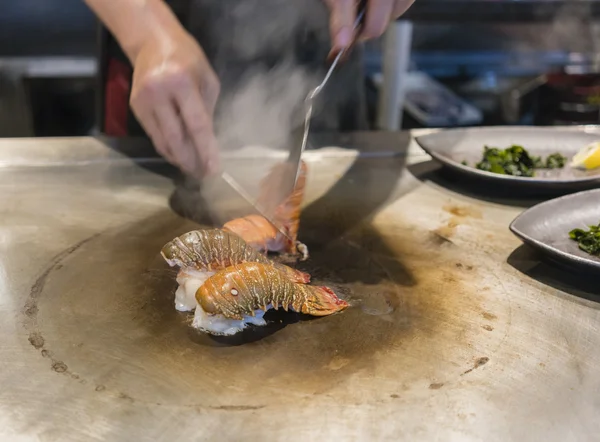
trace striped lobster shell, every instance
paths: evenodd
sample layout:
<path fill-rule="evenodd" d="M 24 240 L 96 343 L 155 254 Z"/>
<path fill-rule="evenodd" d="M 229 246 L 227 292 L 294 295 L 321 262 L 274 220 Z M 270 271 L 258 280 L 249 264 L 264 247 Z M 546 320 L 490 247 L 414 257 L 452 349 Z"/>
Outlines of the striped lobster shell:
<path fill-rule="evenodd" d="M 287 311 L 290 307 L 295 311 L 314 316 L 325 316 L 343 310 L 348 306 L 347 302 L 339 299 L 333 291 L 327 287 L 301 284 L 292 281 L 279 269 L 271 265 L 257 262 L 248 262 L 231 266 L 210 277 L 196 292 L 196 300 L 203 310 L 209 315 L 221 315 L 226 318 L 241 320 L 246 316 L 255 316 L 255 310 L 267 310 L 271 307 L 277 309 L 281 307 Z"/>
<path fill-rule="evenodd" d="M 205 271 L 218 271 L 237 264 L 248 262 L 255 262 L 276 268 L 291 280 L 298 283 L 310 283 L 310 275 L 282 264 L 272 262 L 267 257 L 248 245 L 242 238 L 235 234 L 229 233 L 219 229 L 207 229 L 190 231 L 168 242 L 161 250 L 161 254 L 170 266 L 178 266 L 183 269 L 188 268 Z"/>

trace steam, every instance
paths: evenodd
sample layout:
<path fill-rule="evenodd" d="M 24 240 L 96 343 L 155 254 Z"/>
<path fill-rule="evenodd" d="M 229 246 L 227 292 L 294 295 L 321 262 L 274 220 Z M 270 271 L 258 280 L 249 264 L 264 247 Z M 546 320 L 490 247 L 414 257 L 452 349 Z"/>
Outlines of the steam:
<path fill-rule="evenodd" d="M 324 25 L 323 29 L 327 32 L 327 18 L 326 9 L 321 10 L 323 23 L 317 24 L 313 17 L 315 6 L 323 8 L 320 1 L 310 1 L 310 7 L 301 8 L 290 4 L 289 0 L 246 0 L 242 2 L 222 2 L 223 6 L 213 6 L 220 10 L 219 19 L 212 22 L 223 28 L 219 31 L 228 34 L 214 49 L 216 69 L 222 79 L 222 93 L 214 123 L 221 152 L 251 145 L 258 145 L 275 149 L 288 148 L 296 139 L 296 131 L 302 126 L 304 117 L 304 101 L 309 91 L 318 84 L 323 74 L 319 68 L 309 71 L 298 62 L 297 41 L 309 27 Z"/>
<path fill-rule="evenodd" d="M 563 50 L 574 52 L 582 52 L 587 53 L 594 52 L 598 44 L 597 38 L 598 34 L 597 27 L 592 26 L 590 5 L 585 2 L 577 1 L 572 3 L 566 3 L 557 13 L 551 25 L 551 29 L 546 38 L 545 45 L 548 48 L 556 48 Z"/>
<path fill-rule="evenodd" d="M 494 25 L 491 37 L 493 45 L 500 45 L 500 49 L 510 54 L 510 63 L 522 70 L 529 70 L 537 74 L 542 66 L 549 64 L 552 71 L 555 64 L 547 59 L 548 53 L 565 52 L 569 55 L 567 71 L 575 65 L 583 65 L 587 67 L 587 61 L 593 61 L 600 48 L 600 22 L 592 15 L 591 2 L 576 0 L 568 0 L 549 17 L 551 5 L 542 2 L 534 9 L 537 16 L 530 22 L 523 23 L 517 22 Z M 482 28 L 483 33 L 489 35 L 489 29 Z"/>
<path fill-rule="evenodd" d="M 285 53 L 298 31 L 299 27 L 303 25 L 301 12 L 295 7 L 291 7 L 288 0 L 246 0 L 239 2 L 227 2 L 226 10 L 224 19 L 230 23 L 230 35 L 226 40 L 222 41 L 218 51 L 224 56 L 232 56 L 237 59 L 251 61 L 266 53 Z"/>
<path fill-rule="evenodd" d="M 304 104 L 307 93 L 317 84 L 317 77 L 289 60 L 268 69 L 255 69 L 244 73 L 244 78 L 234 92 L 230 90 L 222 104 L 215 123 L 220 150 L 229 150 L 251 145 L 258 145 L 274 149 L 289 148 L 290 143 L 298 142 L 293 135 L 303 124 L 305 108 Z"/>

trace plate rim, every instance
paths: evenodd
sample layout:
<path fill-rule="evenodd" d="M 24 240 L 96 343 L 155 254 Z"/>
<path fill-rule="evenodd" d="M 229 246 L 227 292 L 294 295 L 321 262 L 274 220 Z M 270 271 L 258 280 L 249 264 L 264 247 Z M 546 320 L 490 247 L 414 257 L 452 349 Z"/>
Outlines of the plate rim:
<path fill-rule="evenodd" d="M 552 133 L 583 134 L 594 136 L 600 140 L 600 134 L 589 133 L 584 130 L 553 129 L 553 128 L 529 126 L 504 126 L 500 127 L 489 127 L 455 128 L 447 129 L 414 137 L 417 144 L 429 155 L 442 164 L 475 176 L 485 177 L 500 181 L 504 181 L 514 183 L 533 184 L 546 186 L 559 185 L 588 184 L 596 181 L 600 181 L 600 173 L 596 176 L 568 179 L 548 179 L 532 177 L 523 177 L 508 175 L 503 175 L 477 169 L 473 167 L 466 166 L 446 156 L 441 155 L 423 145 L 422 140 L 441 136 L 445 133 L 462 131 L 465 132 L 482 132 L 486 131 L 495 132 L 499 132 L 510 130 L 525 132 L 542 131 Z"/>
<path fill-rule="evenodd" d="M 571 263 L 575 262 L 579 265 L 583 265 L 588 268 L 600 271 L 600 261 L 590 259 L 586 257 L 582 257 L 565 252 L 557 248 L 532 237 L 516 227 L 516 224 L 529 212 L 540 207 L 556 203 L 562 200 L 575 198 L 583 194 L 592 193 L 598 193 L 600 196 L 600 188 L 585 190 L 544 201 L 537 204 L 523 211 L 515 217 L 509 225 L 509 230 L 523 242 L 537 249 L 540 249 L 551 255 L 558 255 L 561 259 Z"/>

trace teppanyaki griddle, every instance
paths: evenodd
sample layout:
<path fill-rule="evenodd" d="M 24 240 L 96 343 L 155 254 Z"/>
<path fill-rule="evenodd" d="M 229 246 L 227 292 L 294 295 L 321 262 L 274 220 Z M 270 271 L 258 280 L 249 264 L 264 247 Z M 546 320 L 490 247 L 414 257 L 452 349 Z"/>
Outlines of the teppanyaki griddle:
<path fill-rule="evenodd" d="M 597 372 L 600 318 L 592 293 L 568 285 L 560 273 L 543 265 L 506 228 L 521 208 L 515 205 L 492 204 L 446 189 L 449 184 L 426 172 L 428 159 L 406 138 L 389 135 L 384 144 L 394 149 L 358 158 L 355 151 L 325 150 L 306 153 L 310 173 L 301 233 L 313 256 L 306 266 L 316 280 L 331 284 L 354 305 L 342 314 L 312 320 L 292 314 L 272 316 L 271 325 L 229 341 L 196 333 L 188 325 L 189 317 L 173 310 L 174 273 L 158 256 L 161 245 L 173 237 L 200 224 L 191 189 L 175 188 L 166 168 L 140 154 L 135 161 L 95 139 L 0 141 L 0 184 L 11 191 L 2 192 L 0 323 L 1 362 L 0 431 L 3 440 L 239 440 L 435 440 L 582 440 L 598 433 L 596 395 L 600 376 Z M 358 134 L 348 142 L 371 139 Z"/>

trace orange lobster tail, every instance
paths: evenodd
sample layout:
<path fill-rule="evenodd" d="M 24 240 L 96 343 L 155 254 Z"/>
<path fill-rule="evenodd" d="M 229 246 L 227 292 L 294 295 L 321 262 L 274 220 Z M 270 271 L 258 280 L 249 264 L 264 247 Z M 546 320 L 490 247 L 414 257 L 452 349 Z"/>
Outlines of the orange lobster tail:
<path fill-rule="evenodd" d="M 301 161 L 296 184 L 292 193 L 286 201 L 277 207 L 275 214 L 275 221 L 283 225 L 293 242 L 288 248 L 294 250 L 299 228 L 300 220 L 301 208 L 304 196 L 307 174 L 307 167 L 305 162 Z"/>
<path fill-rule="evenodd" d="M 172 240 L 161 249 L 161 254 L 170 266 L 178 266 L 183 269 L 190 268 L 202 271 L 218 271 L 235 264 L 246 262 L 258 262 L 271 265 L 284 273 L 293 281 L 299 283 L 308 283 L 311 278 L 308 274 L 282 264 L 272 262 L 265 256 L 259 253 L 253 245 L 244 240 L 244 235 L 230 229 L 211 229 L 207 230 L 196 230 L 188 232 Z M 250 222 L 243 218 L 231 222 L 234 226 L 240 226 L 244 227 L 246 222 Z M 278 234 L 282 236 L 265 218 L 259 217 Z"/>
<path fill-rule="evenodd" d="M 250 215 L 245 217 L 232 220 L 228 222 L 223 226 L 223 230 L 240 236 L 246 242 L 257 249 L 265 252 L 269 250 L 272 243 L 278 240 L 281 235 L 277 228 L 266 219 L 259 215 Z"/>
<path fill-rule="evenodd" d="M 223 230 L 238 235 L 254 248 L 263 251 L 269 251 L 297 254 L 297 237 L 299 229 L 301 209 L 306 184 L 307 166 L 305 162 L 301 161 L 296 184 L 291 195 L 275 209 L 273 221 L 282 227 L 289 237 L 287 238 L 279 232 L 277 228 L 261 215 L 251 215 L 229 221 L 223 226 Z M 260 205 L 269 200 L 270 188 L 268 184 L 279 181 L 275 178 L 279 174 L 287 174 L 292 173 L 289 163 L 283 163 L 275 166 L 268 176 L 261 184 L 261 194 L 258 200 Z"/>
<path fill-rule="evenodd" d="M 245 316 L 255 316 L 255 310 L 266 310 L 271 306 L 276 309 L 280 307 L 287 311 L 289 307 L 298 312 L 316 316 L 326 316 L 345 309 L 349 305 L 344 301 L 338 298 L 332 290 L 326 287 L 319 287 L 295 283 L 275 267 L 255 262 L 238 264 L 227 268 L 210 277 L 196 292 L 196 299 L 203 311 L 210 315 L 221 315 L 229 319 L 241 320 Z"/>

